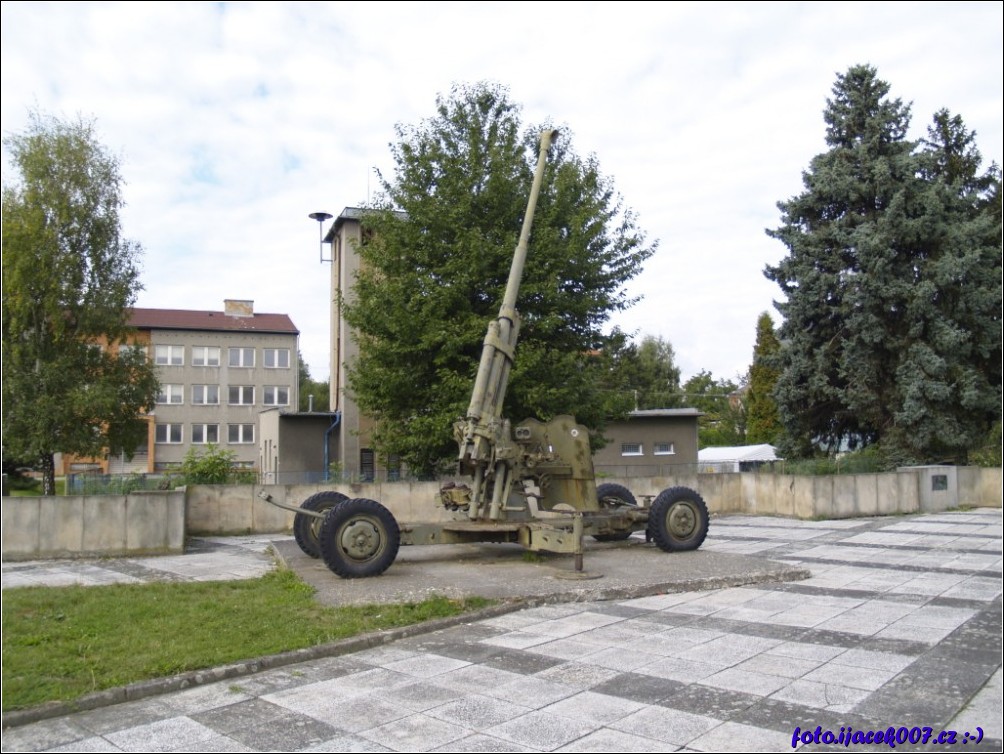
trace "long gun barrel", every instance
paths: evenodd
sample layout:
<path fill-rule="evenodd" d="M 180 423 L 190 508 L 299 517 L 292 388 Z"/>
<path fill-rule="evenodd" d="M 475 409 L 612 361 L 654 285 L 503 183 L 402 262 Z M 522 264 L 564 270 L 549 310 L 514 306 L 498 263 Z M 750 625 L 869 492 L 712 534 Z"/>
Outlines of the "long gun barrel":
<path fill-rule="evenodd" d="M 480 498 L 485 486 L 485 472 L 496 459 L 496 450 L 500 440 L 504 441 L 500 419 L 517 341 L 520 322 L 515 306 L 526 260 L 528 243 L 549 149 L 558 131 L 548 130 L 541 133 L 538 160 L 520 236 L 512 261 L 506 289 L 497 319 L 490 323 L 484 342 L 480 363 L 465 421 L 457 424 L 456 433 L 460 447 L 459 462 L 474 473 L 475 489 L 471 515 L 476 516 L 480 507 Z M 509 491 L 496 488 L 492 498 L 498 498 Z M 493 502 L 493 509 L 497 509 L 498 502 Z"/>

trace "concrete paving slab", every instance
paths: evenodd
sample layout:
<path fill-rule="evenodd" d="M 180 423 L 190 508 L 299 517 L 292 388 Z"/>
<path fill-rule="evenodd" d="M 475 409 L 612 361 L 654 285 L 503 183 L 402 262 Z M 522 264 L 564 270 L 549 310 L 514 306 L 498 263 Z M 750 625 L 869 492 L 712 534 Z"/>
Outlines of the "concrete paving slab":
<path fill-rule="evenodd" d="M 223 751 L 789 751 L 796 726 L 803 731 L 884 730 L 893 725 L 954 729 L 967 751 L 1001 751 L 1001 637 L 1000 510 L 979 511 L 827 522 L 741 517 L 713 529 L 700 558 L 670 556 L 638 542 L 589 548 L 585 568 L 599 570 L 608 551 L 613 565 L 602 578 L 511 603 L 512 612 L 379 637 L 381 642 L 357 648 L 333 646 L 280 658 L 263 658 L 227 677 L 217 669 L 146 685 L 134 692 L 156 696 L 104 706 L 129 694 L 113 693 L 79 704 L 93 709 L 47 708 L 42 717 L 4 715 L 3 751 L 119 751 L 125 749 Z M 407 549 L 403 563 L 420 580 L 446 569 L 462 588 L 487 589 L 517 577 L 528 588 L 562 581 L 548 576 L 571 559 L 555 557 L 528 564 L 518 548 L 492 546 L 472 554 L 451 546 L 427 560 L 409 561 L 410 554 L 438 548 Z M 706 576 L 746 567 L 745 558 L 720 548 L 729 540 L 773 544 L 785 567 L 813 571 L 812 579 L 763 581 L 703 590 Z M 157 567 L 154 558 L 92 563 L 88 578 L 100 580 L 113 571 L 144 579 L 203 579 L 204 562 L 176 574 Z M 356 584 L 361 594 L 401 594 L 402 584 L 380 587 L 401 563 L 380 578 L 344 583 L 315 560 L 304 563 L 335 599 L 337 585 Z M 261 541 L 196 542 L 197 550 L 274 566 Z M 941 525 L 974 527 L 954 534 L 951 548 L 926 540 Z M 909 533 L 920 528 L 926 536 L 852 538 L 864 532 Z M 824 751 L 833 747 L 806 744 L 799 750 Z M 616 569 L 634 559 L 630 576 Z M 38 568 L 17 574 L 38 577 Z M 685 580 L 673 586 L 666 574 Z M 823 534 L 801 540 L 800 532 Z M 998 532 L 991 547 L 986 532 Z"/>
<path fill-rule="evenodd" d="M 581 581 L 564 578 L 575 574 L 573 556 L 544 553 L 530 554 L 517 544 L 447 545 L 402 547 L 394 564 L 378 578 L 342 579 L 329 570 L 322 560 L 306 556 L 293 541 L 285 540 L 273 544 L 280 560 L 316 589 L 319 603 L 333 605 L 419 601 L 435 594 L 457 598 L 477 596 L 495 599 L 513 599 L 547 601 L 611 599 L 809 578 L 810 572 L 802 566 L 755 557 L 712 551 L 666 553 L 636 536 L 621 543 L 588 543 L 584 556 L 584 571 L 595 578 Z"/>

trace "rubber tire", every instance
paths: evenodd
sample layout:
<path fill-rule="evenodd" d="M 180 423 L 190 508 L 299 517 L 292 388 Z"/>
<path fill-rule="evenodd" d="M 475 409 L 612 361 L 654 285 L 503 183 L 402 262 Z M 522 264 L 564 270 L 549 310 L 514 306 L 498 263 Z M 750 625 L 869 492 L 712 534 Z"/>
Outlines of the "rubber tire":
<path fill-rule="evenodd" d="M 620 505 L 624 505 L 637 506 L 637 502 L 633 494 L 625 487 L 621 485 L 610 483 L 605 483 L 597 486 L 597 496 L 601 508 L 608 507 L 604 503 L 604 498 L 616 498 Z M 630 531 L 611 534 L 593 535 L 593 539 L 600 542 L 609 542 L 622 541 L 628 539 L 633 532 Z"/>
<path fill-rule="evenodd" d="M 319 538 L 321 556 L 330 570 L 343 578 L 360 578 L 380 575 L 392 564 L 396 557 L 400 544 L 400 529 L 392 513 L 377 501 L 359 498 L 344 501 L 328 511 L 320 529 Z"/>
<path fill-rule="evenodd" d="M 705 502 L 697 492 L 685 487 L 674 487 L 662 491 L 656 498 L 651 507 L 647 532 L 661 550 L 668 552 L 697 550 L 706 538 L 709 527 L 709 513 Z"/>
<path fill-rule="evenodd" d="M 296 514 L 293 523 L 293 532 L 296 543 L 305 554 L 312 558 L 320 558 L 320 548 L 318 536 L 322 521 L 311 516 Z M 348 499 L 347 495 L 334 491 L 322 491 L 310 496 L 300 505 L 302 509 L 319 512 L 323 512 Z"/>

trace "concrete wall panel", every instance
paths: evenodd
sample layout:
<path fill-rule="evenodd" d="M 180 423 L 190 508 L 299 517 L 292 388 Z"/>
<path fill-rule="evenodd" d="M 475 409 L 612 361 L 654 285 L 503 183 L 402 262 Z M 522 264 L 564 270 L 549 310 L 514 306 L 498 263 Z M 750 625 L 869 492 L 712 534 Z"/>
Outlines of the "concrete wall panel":
<path fill-rule="evenodd" d="M 119 495 L 91 495 L 83 498 L 82 505 L 83 522 L 81 552 L 101 553 L 116 552 L 125 549 L 127 523 L 126 506 L 126 497 Z"/>
<path fill-rule="evenodd" d="M 179 553 L 183 551 L 185 532 L 184 525 L 185 491 L 167 492 L 141 492 L 128 495 L 36 497 L 12 497 L 3 499 L 3 541 L 2 556 L 4 560 Z"/>
<path fill-rule="evenodd" d="M 37 555 L 40 523 L 40 497 L 4 497 L 0 509 L 2 516 L 2 551 L 4 560 L 11 559 L 29 559 Z"/>
<path fill-rule="evenodd" d="M 83 538 L 83 497 L 43 497 L 39 499 L 40 522 L 38 548 L 39 552 L 46 553 L 51 557 L 69 556 L 73 553 L 81 553 Z"/>

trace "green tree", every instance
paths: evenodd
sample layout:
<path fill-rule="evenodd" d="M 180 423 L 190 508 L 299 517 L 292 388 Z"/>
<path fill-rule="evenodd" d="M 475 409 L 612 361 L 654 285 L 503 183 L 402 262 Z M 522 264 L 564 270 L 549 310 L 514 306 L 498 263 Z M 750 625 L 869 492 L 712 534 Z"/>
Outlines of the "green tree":
<path fill-rule="evenodd" d="M 298 356 L 299 371 L 298 376 L 299 387 L 298 391 L 299 397 L 298 411 L 305 411 L 312 410 L 318 412 L 328 412 L 330 403 L 329 388 L 329 381 L 319 382 L 311 378 L 309 367 L 299 353 Z"/>
<path fill-rule="evenodd" d="M 838 78 L 824 114 L 828 151 L 815 157 L 803 177 L 805 192 L 779 204 L 783 225 L 767 233 L 787 245 L 790 254 L 764 273 L 779 284 L 786 300 L 776 305 L 784 318 L 781 328 L 780 374 L 775 392 L 786 432 L 782 450 L 790 457 L 810 455 L 820 446 L 831 450 L 879 443 L 892 463 L 964 460 L 968 449 L 982 442 L 989 426 L 1001 415 L 1001 233 L 999 191 L 1000 173 L 996 166 L 980 175 L 980 158 L 961 120 L 939 112 L 926 142 L 907 141 L 911 108 L 888 96 L 889 88 L 870 66 L 856 66 Z"/>
<path fill-rule="evenodd" d="M 114 348 L 128 337 L 127 314 L 140 287 L 137 260 L 141 247 L 121 237 L 119 212 L 123 204 L 118 160 L 97 141 L 93 123 L 81 119 L 66 122 L 34 112 L 26 131 L 3 140 L 18 176 L 3 187 L 2 254 L 3 326 L 3 453 L 38 460 L 43 471 L 43 494 L 54 494 L 54 453 L 59 452 L 93 456 L 109 451 L 130 453 L 146 438 L 147 426 L 138 414 L 152 408 L 158 387 L 153 367 L 142 353 Z"/>
<path fill-rule="evenodd" d="M 703 370 L 687 380 L 682 387 L 682 397 L 684 405 L 700 410 L 703 414 L 698 420 L 698 448 L 746 445 L 746 418 L 741 399 L 738 394 L 739 388 L 736 382 L 726 379 L 716 379 L 710 371 Z"/>
<path fill-rule="evenodd" d="M 644 335 L 637 344 L 618 328 L 614 329 L 604 350 L 608 375 L 605 385 L 611 394 L 609 417 L 614 418 L 633 410 L 672 408 L 681 406 L 680 389 L 680 371 L 675 361 L 675 353 L 670 342 L 662 336 Z"/>
<path fill-rule="evenodd" d="M 753 360 L 749 372 L 745 399 L 746 411 L 746 442 L 752 445 L 765 443 L 775 445 L 779 443 L 783 430 L 777 405 L 773 393 L 780 373 L 777 364 L 780 345 L 775 333 L 773 321 L 768 312 L 763 312 L 758 319 L 756 341 L 754 347 Z"/>
<path fill-rule="evenodd" d="M 393 179 L 380 176 L 383 193 L 363 221 L 364 241 L 359 250 L 363 265 L 354 287 L 355 300 L 343 306 L 361 353 L 349 372 L 350 386 L 362 410 L 376 419 L 375 444 L 383 454 L 396 454 L 417 473 L 431 474 L 456 453 L 450 424 L 466 412 L 488 322 L 497 317 L 530 188 L 540 127 L 524 127 L 519 110 L 503 87 L 481 84 L 455 87 L 449 97 L 438 97 L 435 116 L 414 126 L 397 126 L 398 142 L 391 147 L 395 168 Z M 516 419 L 571 413 L 592 429 L 602 427 L 605 407 L 602 360 L 594 357 L 608 341 L 600 329 L 611 313 L 631 305 L 621 286 L 635 275 L 656 247 L 647 245 L 632 213 L 624 210 L 610 180 L 600 172 L 596 157 L 576 157 L 566 130 L 553 145 L 537 209 L 518 304 L 523 320 L 504 413 Z"/>

